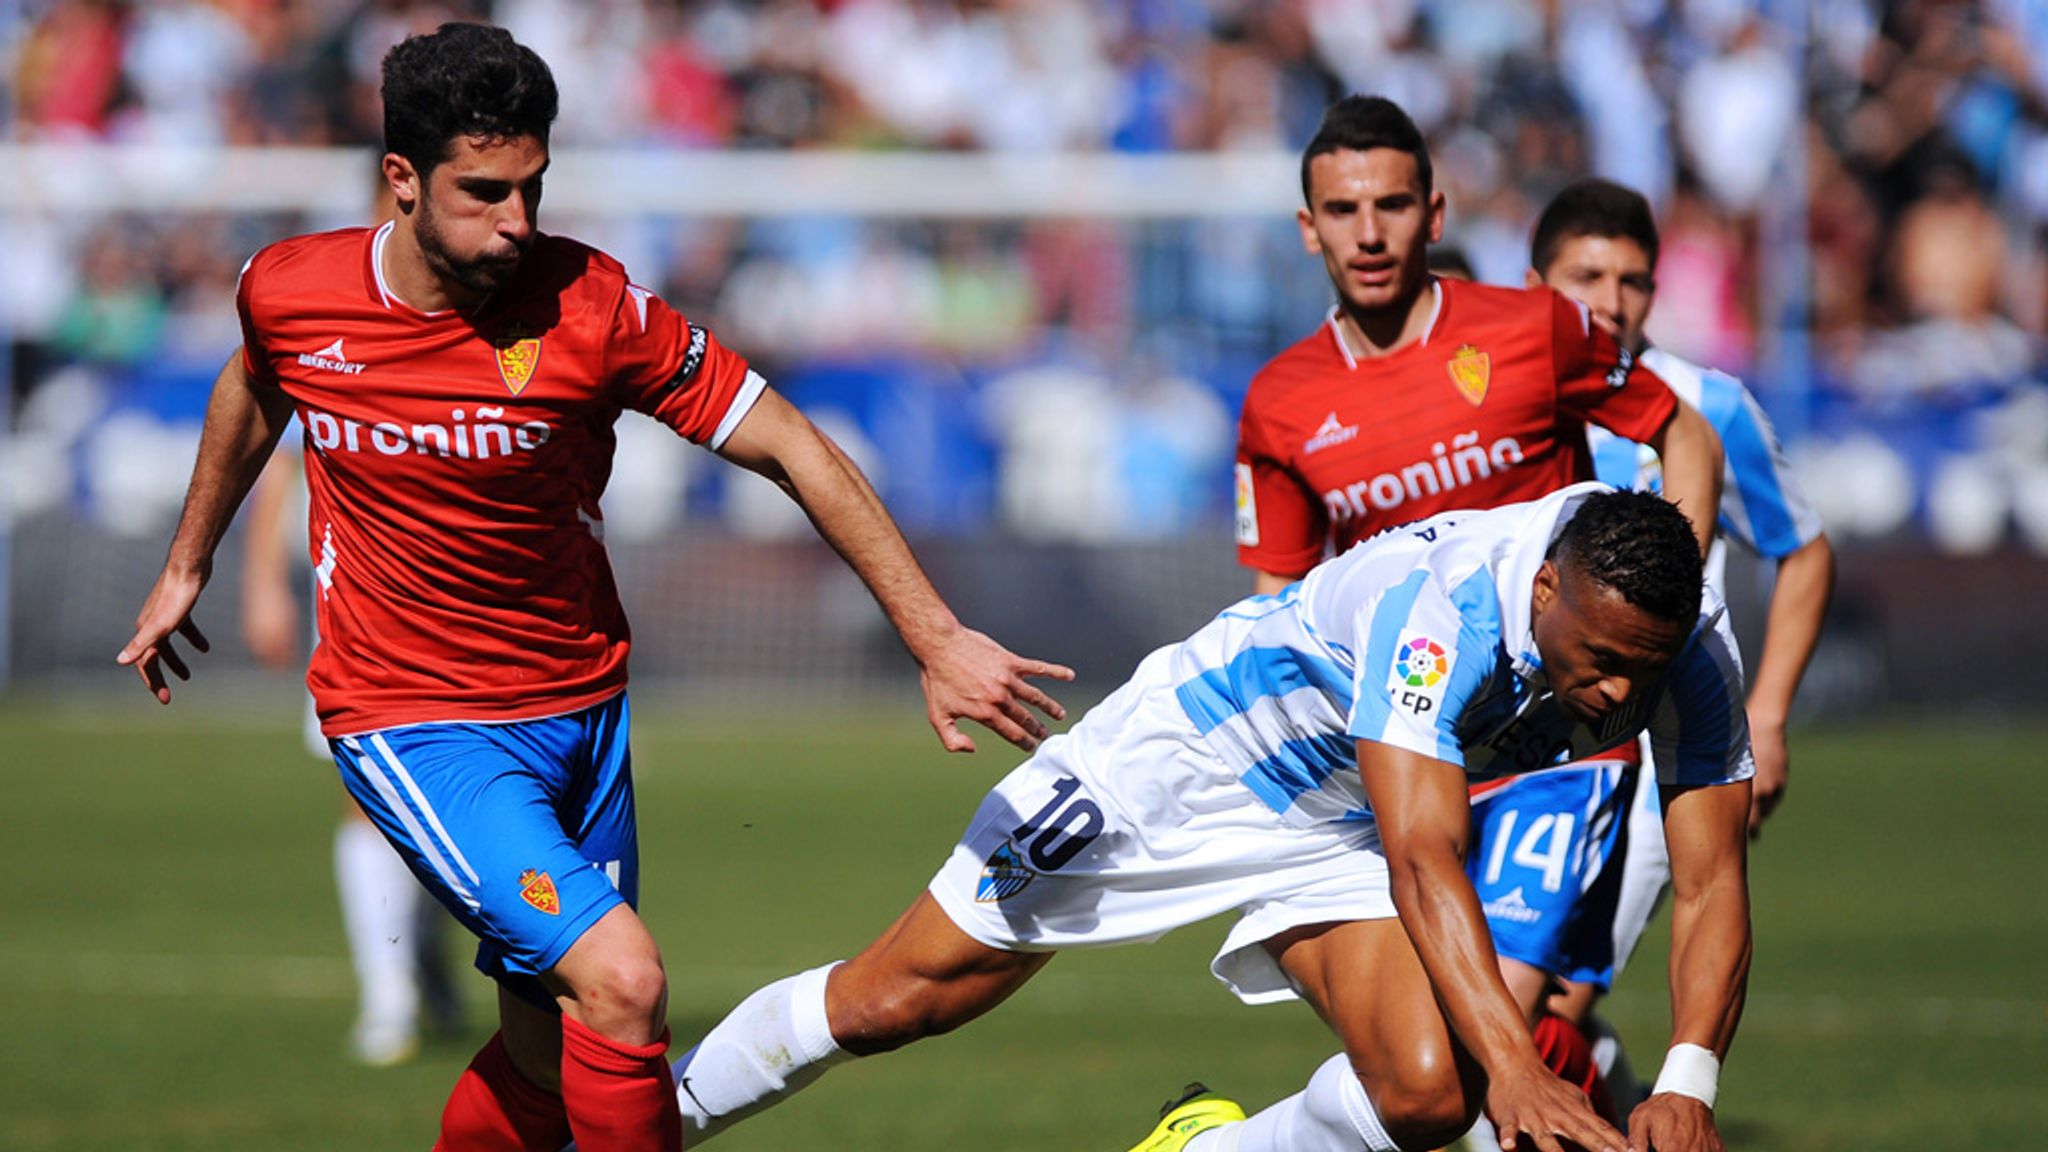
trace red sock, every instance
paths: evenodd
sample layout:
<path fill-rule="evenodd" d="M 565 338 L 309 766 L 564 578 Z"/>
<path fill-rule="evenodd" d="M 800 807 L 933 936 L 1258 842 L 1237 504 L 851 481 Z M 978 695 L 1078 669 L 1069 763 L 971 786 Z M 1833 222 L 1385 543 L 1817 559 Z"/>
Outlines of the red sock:
<path fill-rule="evenodd" d="M 436 1152 L 559 1152 L 571 1140 L 571 1129 L 562 1099 L 532 1083 L 512 1066 L 501 1034 L 496 1034 L 480 1051 L 458 1081 L 444 1109 Z"/>
<path fill-rule="evenodd" d="M 1537 1020 L 1533 1033 L 1537 1049 L 1546 1066 L 1565 1081 L 1581 1088 L 1598 1114 L 1612 1124 L 1620 1124 L 1620 1117 L 1602 1076 L 1594 1060 L 1590 1041 L 1578 1027 L 1554 1013 L 1545 1012 Z"/>
<path fill-rule="evenodd" d="M 669 1040 L 667 1029 L 653 1044 L 634 1046 L 606 1039 L 564 1014 L 562 1075 L 563 1095 L 579 1152 L 677 1152 L 682 1146 L 682 1122 L 666 1056 Z"/>

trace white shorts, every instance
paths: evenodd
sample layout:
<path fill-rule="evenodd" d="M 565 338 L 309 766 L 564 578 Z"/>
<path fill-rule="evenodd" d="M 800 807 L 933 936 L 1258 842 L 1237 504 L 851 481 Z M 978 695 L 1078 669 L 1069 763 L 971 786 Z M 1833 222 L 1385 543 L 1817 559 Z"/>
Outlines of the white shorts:
<path fill-rule="evenodd" d="M 1296 999 L 1297 991 L 1261 943 L 1301 925 L 1396 917 L 1375 824 L 1366 822 L 1300 827 L 1290 825 L 1248 790 L 1208 748 L 1174 697 L 1168 653 L 1161 649 L 1142 663 L 1131 681 L 1091 711 L 1069 733 L 1051 738 L 988 794 L 929 891 L 961 930 L 990 947 L 1008 951 L 1045 951 L 1156 940 L 1172 930 L 1235 909 L 1242 914 L 1210 967 L 1246 1004 Z"/>

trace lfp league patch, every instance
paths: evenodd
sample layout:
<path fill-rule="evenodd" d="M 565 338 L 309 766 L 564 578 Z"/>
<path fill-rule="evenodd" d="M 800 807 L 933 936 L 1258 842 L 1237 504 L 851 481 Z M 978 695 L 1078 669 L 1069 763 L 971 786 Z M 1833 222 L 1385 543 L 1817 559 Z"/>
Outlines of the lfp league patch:
<path fill-rule="evenodd" d="M 1257 547 L 1259 543 L 1259 527 L 1252 465 L 1238 462 L 1235 466 L 1235 533 L 1236 543 L 1245 547 Z"/>
<path fill-rule="evenodd" d="M 1443 696 L 1456 660 L 1456 652 L 1423 632 L 1404 629 L 1399 635 L 1387 683 L 1389 695 L 1396 706 L 1419 717 L 1433 717 L 1442 705 Z"/>

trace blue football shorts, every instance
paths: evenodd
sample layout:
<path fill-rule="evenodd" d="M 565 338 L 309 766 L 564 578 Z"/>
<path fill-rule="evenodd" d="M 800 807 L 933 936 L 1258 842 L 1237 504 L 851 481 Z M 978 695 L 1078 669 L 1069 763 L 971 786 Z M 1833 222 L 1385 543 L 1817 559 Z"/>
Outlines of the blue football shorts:
<path fill-rule="evenodd" d="M 1500 955 L 1564 978 L 1606 984 L 1613 975 L 1614 890 L 1602 879 L 1620 871 L 1604 867 L 1618 847 L 1635 775 L 1621 763 L 1601 762 L 1527 775 L 1474 801 L 1467 867 Z"/>
<path fill-rule="evenodd" d="M 507 723 L 427 723 L 347 736 L 329 742 L 346 788 L 433 895 L 480 939 L 475 966 L 514 993 L 550 1011 L 557 1005 L 537 976 L 553 967 L 588 928 L 618 904 L 638 905 L 637 837 L 628 745 L 629 709 L 623 692 L 603 703 L 562 716 Z"/>

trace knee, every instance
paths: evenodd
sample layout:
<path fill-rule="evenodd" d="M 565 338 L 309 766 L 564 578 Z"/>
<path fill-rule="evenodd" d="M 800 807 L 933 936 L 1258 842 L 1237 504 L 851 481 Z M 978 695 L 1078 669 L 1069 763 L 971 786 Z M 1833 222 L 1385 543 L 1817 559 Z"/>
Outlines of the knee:
<path fill-rule="evenodd" d="M 633 1043 L 647 1043 L 659 1036 L 665 1024 L 667 990 L 665 972 L 657 955 L 620 955 L 594 967 L 572 991 L 580 1006 L 584 1024 L 603 1035 Z"/>
<path fill-rule="evenodd" d="M 1403 1148 L 1440 1148 L 1452 1144 L 1470 1128 L 1478 1114 L 1484 1091 L 1463 1074 L 1449 1050 L 1423 1050 L 1378 1082 L 1364 1084 L 1388 1134 Z"/>

